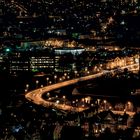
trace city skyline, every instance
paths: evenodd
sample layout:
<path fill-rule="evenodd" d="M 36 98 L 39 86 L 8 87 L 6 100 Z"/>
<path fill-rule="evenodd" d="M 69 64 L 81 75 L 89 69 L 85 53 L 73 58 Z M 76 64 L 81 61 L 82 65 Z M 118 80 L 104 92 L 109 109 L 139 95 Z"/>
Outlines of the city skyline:
<path fill-rule="evenodd" d="M 140 137 L 140 53 L 140 0 L 83 0 L 79 1 L 75 0 L 30 0 L 26 1 L 22 0 L 1 0 L 0 5 L 0 96 L 0 140 L 67 140 L 71 139 L 76 140 L 103 140 L 107 139 L 120 140 L 138 140 Z"/>

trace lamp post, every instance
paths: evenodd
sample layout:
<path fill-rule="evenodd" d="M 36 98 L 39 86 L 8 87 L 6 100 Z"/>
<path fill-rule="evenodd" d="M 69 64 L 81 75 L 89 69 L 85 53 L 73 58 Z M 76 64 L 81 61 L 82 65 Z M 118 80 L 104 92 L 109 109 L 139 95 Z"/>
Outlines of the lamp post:
<path fill-rule="evenodd" d="M 65 78 L 67 75 L 67 73 L 64 73 Z"/>
<path fill-rule="evenodd" d="M 67 79 L 68 74 L 66 73 L 64 73 L 64 79 Z"/>
<path fill-rule="evenodd" d="M 26 92 L 29 90 L 25 89 L 25 93 Z"/>
<path fill-rule="evenodd" d="M 105 100 L 103 101 L 105 106 L 105 111 L 107 108 L 107 101 Z"/>
<path fill-rule="evenodd" d="M 56 84 L 57 75 L 54 75 L 54 81 Z"/>
<path fill-rule="evenodd" d="M 138 69 L 140 72 L 140 55 L 138 53 Z"/>
<path fill-rule="evenodd" d="M 76 71 L 74 71 L 75 75 L 75 79 L 78 72 Z"/>
<path fill-rule="evenodd" d="M 48 85 L 49 77 L 46 78 L 47 82 L 47 86 Z"/>
<path fill-rule="evenodd" d="M 62 78 L 59 78 L 59 81 L 62 82 Z"/>
<path fill-rule="evenodd" d="M 49 91 L 47 94 L 48 98 L 50 95 Z"/>
<path fill-rule="evenodd" d="M 64 99 L 64 107 L 66 103 L 66 96 L 61 97 Z"/>
<path fill-rule="evenodd" d="M 26 88 L 29 88 L 29 84 L 26 84 Z"/>
<path fill-rule="evenodd" d="M 26 86 L 25 90 L 28 91 L 29 87 L 29 84 L 26 84 Z"/>
<path fill-rule="evenodd" d="M 38 86 L 39 82 L 40 81 L 36 80 L 36 89 Z"/>
<path fill-rule="evenodd" d="M 91 72 L 87 71 L 87 75 L 88 74 Z"/>

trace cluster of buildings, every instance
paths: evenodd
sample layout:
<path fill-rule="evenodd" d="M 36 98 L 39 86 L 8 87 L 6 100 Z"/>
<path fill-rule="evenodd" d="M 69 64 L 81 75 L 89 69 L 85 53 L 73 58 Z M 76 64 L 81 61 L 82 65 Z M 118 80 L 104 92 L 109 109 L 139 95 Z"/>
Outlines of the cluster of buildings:
<path fill-rule="evenodd" d="M 122 0 L 116 1 L 111 0 L 89 1 L 70 1 L 66 3 L 64 0 L 60 1 L 59 0 L 55 1 L 39 1 L 33 0 L 26 2 L 19 0 L 14 0 L 10 1 L 6 0 L 2 0 L 0 4 L 0 13 L 1 21 L 0 19 L 1 30 L 0 37 L 6 39 L 15 39 L 13 40 L 19 39 L 23 40 L 36 39 L 43 39 L 52 36 L 66 37 L 78 39 L 95 39 L 95 37 L 99 36 L 103 37 L 107 36 L 115 38 L 120 40 L 127 37 L 132 40 L 137 39 L 137 38 L 134 34 L 134 30 L 139 34 L 138 22 L 135 28 L 129 19 L 128 21 L 128 17 L 138 21 L 139 14 L 140 8 L 140 4 L 138 0 Z M 8 21 L 10 17 L 11 21 Z M 7 25 L 3 24 L 7 22 Z"/>
<path fill-rule="evenodd" d="M 17 76 L 21 74 L 31 74 L 36 75 L 36 73 L 51 74 L 51 77 L 47 77 L 47 83 L 53 77 L 55 82 L 59 79 L 62 83 L 61 73 L 67 80 L 73 73 L 74 77 L 83 76 L 100 72 L 107 70 L 112 70 L 121 68 L 128 66 L 135 70 L 139 70 L 140 66 L 139 65 L 139 49 L 130 49 L 126 47 L 136 45 L 136 42 L 140 43 L 140 24 L 139 20 L 140 10 L 140 0 L 84 0 L 80 1 L 76 0 L 70 0 L 66 2 L 66 0 L 30 0 L 26 1 L 22 0 L 0 0 L 0 75 L 12 75 Z M 132 137 L 136 137 L 140 135 L 140 130 L 138 126 L 132 127 L 135 122 L 140 122 L 135 120 L 136 116 L 127 115 L 126 112 L 134 113 L 134 108 L 131 102 L 125 104 L 117 104 L 113 106 L 104 99 L 98 107 L 98 111 L 95 107 L 93 103 L 91 109 L 87 110 L 81 114 L 70 112 L 65 116 L 58 113 L 59 111 L 51 108 L 50 110 L 38 109 L 33 105 L 29 105 L 26 109 L 25 105 L 21 110 L 7 111 L 0 110 L 0 124 L 2 124 L 2 128 L 0 128 L 0 138 L 10 139 L 30 139 L 36 135 L 38 140 L 42 137 L 49 139 L 61 140 L 65 138 L 65 127 L 77 127 L 81 129 L 83 138 L 96 137 L 95 139 L 99 137 L 102 139 L 105 134 L 117 134 L 118 130 L 122 130 L 117 139 L 123 138 L 122 134 L 126 134 L 125 139 L 128 139 L 126 130 L 134 129 Z M 114 112 L 119 110 L 124 114 L 119 115 Z M 39 81 L 36 81 L 36 85 L 39 85 Z M 110 133 L 106 132 L 109 128 Z M 30 113 L 28 117 L 26 113 Z M 5 120 L 5 118 L 8 113 L 8 116 Z M 132 41 L 134 44 L 130 45 Z M 76 101 L 72 103 L 75 105 Z M 37 112 L 40 111 L 41 115 Z"/>
<path fill-rule="evenodd" d="M 66 70 L 67 71 L 75 71 L 76 69 L 76 65 L 74 60 L 73 59 L 74 56 L 82 53 L 85 49 L 78 48 L 76 49 L 70 49 L 64 48 L 66 49 L 54 49 L 53 51 L 49 52 L 48 49 L 44 50 L 30 52 L 30 51 L 21 52 L 19 51 L 11 54 L 10 53 L 8 57 L 9 63 L 9 70 L 11 74 L 15 72 L 15 73 L 30 72 L 43 72 L 47 73 L 54 72 L 61 72 Z M 65 64 L 65 63 L 68 59 L 72 59 L 73 60 L 69 60 L 68 64 Z M 70 58 L 67 58 L 68 57 Z"/>
<path fill-rule="evenodd" d="M 112 69 L 122 67 L 128 65 L 139 64 L 139 57 L 138 52 L 131 50 L 118 50 L 114 51 L 102 50 L 86 50 L 86 48 L 78 47 L 56 47 L 58 48 L 47 47 L 41 48 L 41 46 L 33 46 L 29 45 L 30 47 L 28 48 L 22 47 L 14 49 L 6 47 L 5 48 L 1 50 L 0 62 L 2 67 L 1 66 L 1 71 L 6 71 L 11 74 L 14 74 L 32 72 L 30 73 L 39 72 L 49 73 L 51 72 L 55 73 L 59 72 L 62 73 L 66 72 L 73 73 L 76 71 L 79 73 L 84 72 L 98 72 L 102 70 L 108 69 Z"/>
<path fill-rule="evenodd" d="M 80 94 L 80 97 L 76 96 L 78 98 L 75 98 L 71 101 L 66 98 L 66 96 L 61 98 L 59 97 L 63 95 L 57 95 L 53 94 L 53 95 L 46 93 L 47 98 L 43 98 L 46 100 L 52 103 L 56 104 L 56 106 L 62 105 L 64 107 L 68 105 L 71 106 L 76 107 L 80 109 L 82 106 L 83 110 L 84 111 L 79 111 L 71 109 L 70 111 L 61 109 L 55 109 L 55 107 L 52 108 L 57 112 L 57 115 L 59 115 L 63 118 L 63 122 L 61 119 L 55 123 L 54 124 L 53 137 L 57 140 L 61 139 L 64 135 L 63 132 L 66 128 L 73 129 L 76 127 L 82 130 L 81 131 L 80 137 L 81 135 L 83 139 L 85 139 L 90 137 L 101 138 L 103 134 L 107 133 L 108 136 L 107 130 L 108 131 L 110 135 L 115 135 L 117 136 L 117 140 L 125 133 L 127 138 L 130 135 L 131 139 L 138 137 L 140 133 L 139 128 L 139 122 L 137 125 L 136 118 L 136 117 L 140 115 L 136 112 L 137 108 L 131 101 L 127 101 L 123 103 L 118 100 L 110 98 L 106 100 L 102 99 L 98 99 L 88 96 L 84 96 L 83 98 Z M 130 130 L 129 129 L 133 132 L 129 135 L 128 136 L 127 130 Z M 117 131 L 121 131 L 120 135 Z M 112 101 L 113 102 L 109 102 L 108 100 Z M 69 138 L 69 134 L 68 132 L 68 136 Z"/>

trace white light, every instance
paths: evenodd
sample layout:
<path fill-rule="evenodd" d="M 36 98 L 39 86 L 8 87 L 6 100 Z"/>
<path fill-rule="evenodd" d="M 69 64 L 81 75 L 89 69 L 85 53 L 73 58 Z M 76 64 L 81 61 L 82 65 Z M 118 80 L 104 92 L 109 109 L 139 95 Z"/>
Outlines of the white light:
<path fill-rule="evenodd" d="M 29 86 L 29 84 L 26 84 L 26 88 L 30 87 Z"/>
<path fill-rule="evenodd" d="M 48 81 L 49 79 L 47 76 L 46 80 Z"/>
<path fill-rule="evenodd" d="M 58 100 L 55 102 L 58 104 L 61 102 Z"/>
<path fill-rule="evenodd" d="M 139 63 L 139 59 L 137 58 L 135 58 L 135 62 L 138 63 Z"/>
<path fill-rule="evenodd" d="M 61 97 L 64 99 L 67 97 L 65 96 Z"/>

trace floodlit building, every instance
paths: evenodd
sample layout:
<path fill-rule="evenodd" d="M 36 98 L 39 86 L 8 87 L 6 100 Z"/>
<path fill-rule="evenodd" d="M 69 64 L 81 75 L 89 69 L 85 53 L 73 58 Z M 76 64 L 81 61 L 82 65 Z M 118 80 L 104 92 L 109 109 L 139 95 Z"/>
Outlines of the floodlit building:
<path fill-rule="evenodd" d="M 11 52 L 8 57 L 9 61 L 9 71 L 10 73 L 29 72 L 44 72 L 48 73 L 53 72 L 58 72 L 74 70 L 76 69 L 76 65 L 74 59 L 75 56 L 80 54 L 85 50 L 83 49 L 77 48 L 79 49 L 69 48 L 65 48 L 57 49 L 56 48 L 50 51 L 48 50 L 28 50 L 22 50 L 15 52 Z M 64 62 L 68 60 L 70 60 L 69 62 L 65 63 Z M 2 61 L 1 59 L 0 61 Z"/>

